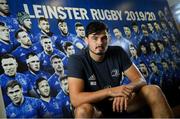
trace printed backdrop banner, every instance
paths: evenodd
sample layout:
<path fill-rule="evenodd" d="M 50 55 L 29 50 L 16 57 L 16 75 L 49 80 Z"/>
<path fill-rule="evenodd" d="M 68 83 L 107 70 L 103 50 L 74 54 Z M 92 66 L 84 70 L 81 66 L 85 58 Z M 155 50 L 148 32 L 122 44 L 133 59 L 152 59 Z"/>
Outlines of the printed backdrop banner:
<path fill-rule="evenodd" d="M 160 86 L 167 98 L 170 105 L 175 105 L 179 102 L 176 93 L 180 95 L 178 88 L 180 85 L 180 79 L 179 75 L 180 71 L 179 66 L 180 66 L 179 35 L 166 0 L 0 0 L 0 55 L 1 59 L 0 74 L 0 84 L 2 91 L 7 118 L 22 117 L 62 117 L 64 118 L 73 117 L 72 107 L 68 93 L 67 78 L 67 65 L 69 56 L 75 53 L 79 52 L 87 47 L 85 40 L 85 26 L 92 21 L 100 21 L 105 23 L 109 29 L 109 45 L 122 47 L 127 53 L 133 62 L 139 69 L 145 78 L 148 84 L 154 84 Z M 131 82 L 125 75 L 121 79 L 120 84 L 127 84 Z M 88 84 L 91 85 L 96 85 L 96 83 Z M 111 74 L 117 73 L 119 72 L 115 71 Z"/>
<path fill-rule="evenodd" d="M 73 24 L 77 21 L 78 21 L 82 22 L 85 26 L 89 21 L 94 20 L 100 20 L 105 22 L 110 28 L 117 27 L 122 27 L 123 25 L 127 25 L 133 21 L 137 21 L 140 23 L 144 23 L 159 20 L 158 12 L 160 11 L 160 10 L 164 12 L 164 9 L 169 11 L 170 10 L 168 6 L 168 4 L 166 0 L 157 0 L 159 1 L 154 0 L 148 1 L 139 0 L 137 1 L 129 0 L 123 1 L 125 0 L 114 0 L 113 2 L 108 0 L 103 0 L 105 1 L 99 0 L 94 1 L 86 0 L 75 1 L 67 0 L 37 0 L 39 1 L 33 0 L 13 0 L 15 1 L 10 0 L 9 2 L 10 6 L 10 10 L 12 14 L 16 17 L 18 11 L 24 11 L 30 14 L 30 16 L 33 22 L 33 31 L 36 32 L 40 29 L 37 28 L 37 21 L 40 17 L 44 17 L 49 19 L 50 25 L 53 32 L 57 33 L 59 32 L 57 28 L 57 19 L 66 19 L 70 25 L 68 26 L 70 31 L 70 32 L 75 33 L 74 26 Z"/>

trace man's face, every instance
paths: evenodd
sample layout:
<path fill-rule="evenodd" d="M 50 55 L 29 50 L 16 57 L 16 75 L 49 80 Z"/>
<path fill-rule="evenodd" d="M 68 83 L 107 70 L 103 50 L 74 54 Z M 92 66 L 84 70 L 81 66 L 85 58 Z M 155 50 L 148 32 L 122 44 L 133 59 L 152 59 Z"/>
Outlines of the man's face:
<path fill-rule="evenodd" d="M 73 45 L 72 45 L 68 47 L 67 46 L 66 53 L 66 54 L 70 55 L 69 56 L 73 54 L 75 54 L 75 50 Z"/>
<path fill-rule="evenodd" d="M 168 69 L 168 65 L 167 62 L 163 62 L 161 63 L 163 67 L 163 69 Z"/>
<path fill-rule="evenodd" d="M 147 50 L 145 46 L 143 45 L 140 46 L 142 52 L 145 53 L 147 53 Z"/>
<path fill-rule="evenodd" d="M 135 48 L 133 47 L 129 47 L 130 52 L 132 56 L 137 56 L 137 52 Z"/>
<path fill-rule="evenodd" d="M 8 87 L 7 92 L 7 94 L 13 103 L 17 105 L 21 103 L 23 95 L 22 93 L 22 89 L 18 86 L 20 85 L 18 85 L 14 86 L 12 89 L 12 87 Z"/>
<path fill-rule="evenodd" d="M 54 58 L 52 61 L 52 66 L 56 72 L 60 72 L 64 71 L 62 60 L 59 58 Z"/>
<path fill-rule="evenodd" d="M 10 33 L 8 28 L 5 26 L 0 26 L 0 39 L 4 41 L 9 42 L 10 40 L 10 36 L 9 38 Z"/>
<path fill-rule="evenodd" d="M 90 52 L 96 55 L 104 55 L 107 50 L 109 41 L 108 36 L 108 32 L 104 30 L 97 34 L 94 33 L 90 34 L 89 35 L 86 40 L 88 44 Z"/>
<path fill-rule="evenodd" d="M 84 38 L 85 36 L 85 30 L 83 26 L 80 26 L 76 28 L 77 37 L 78 36 Z"/>
<path fill-rule="evenodd" d="M 137 27 L 139 26 L 135 25 L 132 27 L 135 33 L 137 33 L 139 28 Z"/>
<path fill-rule="evenodd" d="M 154 29 L 151 23 L 148 23 L 147 25 L 150 31 L 154 31 Z"/>
<path fill-rule="evenodd" d="M 164 45 L 162 43 L 158 42 L 157 41 L 157 45 L 160 50 L 160 51 L 164 50 Z"/>
<path fill-rule="evenodd" d="M 38 86 L 40 86 L 38 88 L 39 92 L 42 97 L 49 97 L 50 95 L 50 87 L 48 83 L 48 81 L 44 80 L 40 82 L 39 82 Z"/>
<path fill-rule="evenodd" d="M 166 24 L 163 22 L 161 22 L 161 25 L 164 30 L 168 29 L 167 28 Z"/>
<path fill-rule="evenodd" d="M 177 51 L 177 49 L 175 45 L 173 45 L 171 46 L 172 52 L 176 53 Z"/>
<path fill-rule="evenodd" d="M 171 21 L 168 21 L 168 23 L 171 29 L 174 29 L 174 25 L 173 24 Z"/>
<path fill-rule="evenodd" d="M 32 46 L 32 43 L 28 35 L 25 31 L 21 31 L 23 32 L 19 32 L 18 35 L 18 39 L 20 42 L 22 44 L 26 46 Z"/>
<path fill-rule="evenodd" d="M 30 30 L 32 27 L 32 23 L 30 19 L 26 19 L 23 21 L 23 25 L 25 28 Z"/>
<path fill-rule="evenodd" d="M 139 66 L 139 68 L 142 73 L 147 72 L 147 68 L 145 64 L 143 63 L 142 62 Z"/>
<path fill-rule="evenodd" d="M 123 27 L 125 35 L 128 37 L 132 36 L 131 35 L 131 30 L 127 27 Z"/>
<path fill-rule="evenodd" d="M 41 20 L 39 24 L 39 27 L 43 32 L 48 33 L 50 32 L 50 26 L 48 22 L 49 21 Z"/>
<path fill-rule="evenodd" d="M 154 43 L 150 43 L 150 47 L 151 51 L 156 51 L 156 47 L 155 47 Z"/>
<path fill-rule="evenodd" d="M 153 63 L 150 64 L 151 70 L 154 72 L 152 73 L 156 73 L 158 70 L 157 66 Z"/>
<path fill-rule="evenodd" d="M 60 30 L 63 35 L 67 35 L 68 34 L 68 30 L 67 23 L 65 22 L 60 22 L 58 25 L 59 30 Z"/>
<path fill-rule="evenodd" d="M 122 36 L 122 34 L 119 29 L 115 28 L 116 29 L 113 29 L 114 36 L 118 39 L 120 39 Z"/>
<path fill-rule="evenodd" d="M 9 76 L 14 76 L 16 74 L 17 70 L 17 64 L 16 60 L 12 58 L 7 58 L 9 59 L 2 59 L 1 63 L 5 74 Z"/>
<path fill-rule="evenodd" d="M 28 59 L 27 58 L 28 63 L 28 66 L 31 71 L 35 72 L 40 70 L 40 62 L 38 57 L 37 56 L 33 56 Z"/>
<path fill-rule="evenodd" d="M 61 85 L 64 91 L 68 93 L 69 93 L 68 86 L 68 80 L 66 79 L 62 80 L 61 83 L 63 85 Z"/>
<path fill-rule="evenodd" d="M 154 25 L 155 28 L 158 32 L 160 29 L 160 28 L 159 24 L 155 22 Z"/>
<path fill-rule="evenodd" d="M 7 15 L 9 14 L 9 7 L 7 1 L 8 0 L 0 0 L 0 13 Z"/>
<path fill-rule="evenodd" d="M 46 38 L 42 39 L 42 44 L 44 51 L 48 52 L 52 52 L 53 50 L 52 43 L 50 39 L 51 38 Z"/>

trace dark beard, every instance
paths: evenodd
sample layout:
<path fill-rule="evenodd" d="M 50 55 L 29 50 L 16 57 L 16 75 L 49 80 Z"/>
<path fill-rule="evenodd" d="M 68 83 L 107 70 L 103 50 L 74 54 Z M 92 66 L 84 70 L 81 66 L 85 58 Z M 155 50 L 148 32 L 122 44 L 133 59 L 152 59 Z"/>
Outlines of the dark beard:
<path fill-rule="evenodd" d="M 90 52 L 92 52 L 94 54 L 101 56 L 105 55 L 105 52 L 96 53 L 89 48 Z"/>

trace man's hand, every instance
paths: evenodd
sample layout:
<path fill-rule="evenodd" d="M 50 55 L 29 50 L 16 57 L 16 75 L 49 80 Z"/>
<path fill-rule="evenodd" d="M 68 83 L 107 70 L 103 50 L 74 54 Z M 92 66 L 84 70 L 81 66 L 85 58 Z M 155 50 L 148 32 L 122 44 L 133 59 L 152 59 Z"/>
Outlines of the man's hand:
<path fill-rule="evenodd" d="M 115 97 L 113 101 L 112 107 L 114 112 L 123 112 L 123 110 L 126 111 L 127 110 L 128 102 L 129 99 L 126 97 Z"/>
<path fill-rule="evenodd" d="M 124 85 L 116 87 L 110 89 L 110 96 L 113 97 L 123 97 L 130 98 L 133 92 L 133 87 L 130 85 Z"/>

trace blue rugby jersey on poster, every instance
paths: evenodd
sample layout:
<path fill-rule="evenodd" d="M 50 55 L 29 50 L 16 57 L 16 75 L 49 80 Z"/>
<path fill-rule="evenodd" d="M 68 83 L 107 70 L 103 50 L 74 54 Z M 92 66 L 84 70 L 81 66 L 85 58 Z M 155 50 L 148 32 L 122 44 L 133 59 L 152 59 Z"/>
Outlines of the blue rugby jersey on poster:
<path fill-rule="evenodd" d="M 24 72 L 24 73 L 31 83 L 34 89 L 36 89 L 36 80 L 41 77 L 46 78 L 44 79 L 48 79 L 50 76 L 51 75 L 47 72 L 39 71 L 35 72 L 28 71 Z"/>
<path fill-rule="evenodd" d="M 65 111 L 64 113 L 64 117 L 71 117 L 72 116 L 72 112 L 71 107 L 70 99 L 69 95 L 65 94 L 63 90 L 61 90 L 56 97 L 56 99 L 57 99 L 61 102 L 62 102 L 63 107 Z"/>
<path fill-rule="evenodd" d="M 48 80 L 49 85 L 50 85 L 52 96 L 55 96 L 62 90 L 60 84 L 60 76 L 58 74 L 54 73 Z"/>
<path fill-rule="evenodd" d="M 17 49 L 13 51 L 12 54 L 17 60 L 25 65 L 26 65 L 26 58 L 28 54 L 34 52 L 33 47 L 28 48 L 24 48 L 20 46 L 17 48 L 15 48 Z"/>
<path fill-rule="evenodd" d="M 47 110 L 45 113 L 49 115 L 46 115 L 46 117 L 61 118 L 63 117 L 62 106 L 62 102 L 59 101 L 55 98 L 51 97 L 50 101 L 48 102 L 42 100 L 43 104 L 46 106 Z"/>
<path fill-rule="evenodd" d="M 150 84 L 154 84 L 159 86 L 162 87 L 162 82 L 163 78 L 162 80 L 163 76 L 163 74 L 160 70 L 159 72 L 155 74 L 156 73 L 151 73 L 150 76 L 149 80 Z"/>
<path fill-rule="evenodd" d="M 0 56 L 1 56 L 7 53 L 11 53 L 15 48 L 14 44 L 10 41 L 10 43 L 5 43 L 0 41 Z"/>
<path fill-rule="evenodd" d="M 32 90 L 32 86 L 28 78 L 27 79 L 25 75 L 20 73 L 16 73 L 16 75 L 12 77 L 9 76 L 5 74 L 0 75 L 0 84 L 2 91 L 5 105 L 6 107 L 9 103 L 10 105 L 11 100 L 9 98 L 6 93 L 6 86 L 8 82 L 8 81 L 13 80 L 17 80 L 22 86 L 24 96 L 25 95 L 29 94 L 28 93 L 28 91 Z"/>
<path fill-rule="evenodd" d="M 60 38 L 56 39 L 55 44 L 56 48 L 62 51 L 63 49 L 63 45 L 65 42 L 69 42 L 73 43 L 73 41 L 75 37 L 75 35 L 69 33 L 66 35 L 62 35 L 58 37 Z"/>
<path fill-rule="evenodd" d="M 8 28 L 9 28 L 11 32 L 14 32 L 18 30 L 19 26 L 17 19 L 15 18 L 11 15 L 9 16 L 5 16 L 7 17 L 0 16 L 0 22 L 4 22 Z"/>
<path fill-rule="evenodd" d="M 141 42 L 143 35 L 142 33 L 138 32 L 139 33 L 132 32 L 132 39 L 131 40 L 133 44 L 137 49 L 138 47 L 140 42 Z"/>
<path fill-rule="evenodd" d="M 81 49 L 80 49 L 75 45 L 78 43 L 79 43 L 84 47 L 82 49 L 84 49 L 88 46 L 87 45 L 84 39 L 76 36 L 73 42 L 73 43 L 75 47 L 75 51 L 78 52 L 81 50 Z"/>
<path fill-rule="evenodd" d="M 21 105 L 17 105 L 19 106 L 12 104 L 14 103 L 9 104 L 6 108 L 6 113 L 8 118 L 28 118 L 43 117 L 47 117 L 45 116 L 49 114 L 47 114 L 47 109 L 44 104 L 43 104 L 41 100 L 34 98 L 28 97 L 24 97 L 24 101 Z"/>
<path fill-rule="evenodd" d="M 52 55 L 58 55 L 62 60 L 66 55 L 64 53 L 56 49 L 54 49 L 52 53 L 49 55 L 48 55 L 44 52 L 40 53 L 39 58 L 41 63 L 42 69 L 43 70 L 52 74 L 54 73 L 54 70 L 51 64 L 50 59 Z"/>
<path fill-rule="evenodd" d="M 58 36 L 57 36 L 51 32 L 48 34 L 40 32 L 41 33 L 37 33 L 34 38 L 36 40 L 34 41 L 40 42 L 41 40 L 41 36 L 46 36 L 50 37 L 53 44 L 54 44 L 57 39 L 58 39 Z M 50 34 L 52 35 L 49 35 Z"/>

